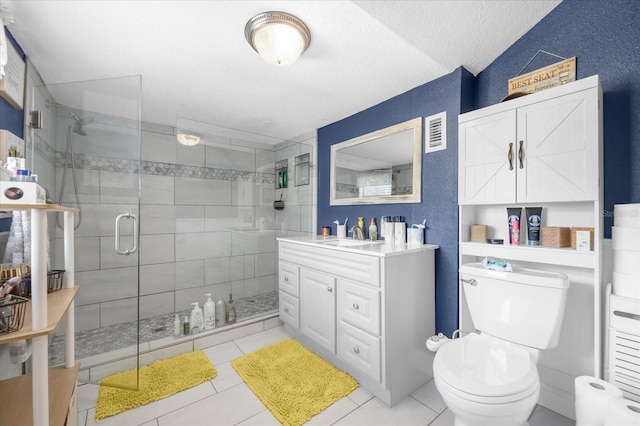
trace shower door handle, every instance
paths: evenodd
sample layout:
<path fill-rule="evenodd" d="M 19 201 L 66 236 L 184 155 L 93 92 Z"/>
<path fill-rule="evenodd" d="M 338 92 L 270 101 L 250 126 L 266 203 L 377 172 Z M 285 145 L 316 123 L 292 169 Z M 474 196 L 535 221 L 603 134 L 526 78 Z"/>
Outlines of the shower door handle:
<path fill-rule="evenodd" d="M 124 255 L 129 255 L 137 251 L 138 235 L 138 230 L 137 217 L 134 215 L 129 213 L 125 213 L 117 216 L 115 220 L 115 250 L 117 254 Z M 120 250 L 120 221 L 124 218 L 133 220 L 133 247 L 130 249 Z"/>

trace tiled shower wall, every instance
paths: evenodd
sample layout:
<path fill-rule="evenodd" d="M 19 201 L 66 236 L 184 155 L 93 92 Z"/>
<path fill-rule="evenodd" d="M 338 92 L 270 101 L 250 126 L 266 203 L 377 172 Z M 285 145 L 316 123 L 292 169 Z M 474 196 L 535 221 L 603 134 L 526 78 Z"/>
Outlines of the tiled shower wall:
<path fill-rule="evenodd" d="M 212 137 L 192 148 L 177 144 L 172 127 L 153 125 L 143 125 L 140 173 L 140 255 L 120 256 L 114 252 L 114 218 L 121 213 L 137 213 L 136 163 L 131 150 L 136 146 L 136 130 L 116 125 L 107 118 L 98 116 L 96 121 L 84 128 L 88 136 L 73 135 L 80 197 L 82 205 L 82 223 L 76 231 L 76 281 L 81 287 L 76 302 L 76 330 L 85 330 L 135 320 L 138 301 L 137 265 L 140 261 L 140 318 L 147 318 L 190 308 L 190 302 L 205 300 L 204 293 L 227 296 L 230 292 L 237 298 L 276 291 L 276 221 L 273 207 L 275 150 L 273 146 Z M 69 121 L 59 118 L 56 169 L 57 188 L 61 185 L 64 147 Z M 64 199 L 68 202 L 75 201 L 72 182 L 68 170 Z M 55 247 L 57 253 L 62 251 L 62 234 L 58 230 Z M 124 248 L 131 244 L 131 238 L 124 236 L 121 243 Z M 120 234 L 132 234 L 130 226 Z"/>

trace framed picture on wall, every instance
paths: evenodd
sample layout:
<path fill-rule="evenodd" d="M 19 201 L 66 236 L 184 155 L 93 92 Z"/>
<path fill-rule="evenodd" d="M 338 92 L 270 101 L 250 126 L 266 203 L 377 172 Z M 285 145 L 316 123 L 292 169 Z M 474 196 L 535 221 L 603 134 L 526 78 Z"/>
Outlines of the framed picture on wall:
<path fill-rule="evenodd" d="M 7 102 L 17 109 L 23 110 L 23 104 L 25 85 L 25 63 L 15 47 L 13 46 L 12 42 L 7 39 L 8 43 L 8 61 L 5 67 L 5 74 L 0 81 L 0 97 L 4 98 Z"/>

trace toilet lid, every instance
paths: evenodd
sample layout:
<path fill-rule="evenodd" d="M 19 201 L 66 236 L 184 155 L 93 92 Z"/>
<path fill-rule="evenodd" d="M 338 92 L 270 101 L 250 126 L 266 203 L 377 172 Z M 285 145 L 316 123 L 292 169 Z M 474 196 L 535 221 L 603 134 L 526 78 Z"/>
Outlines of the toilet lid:
<path fill-rule="evenodd" d="M 439 348 L 434 359 L 434 370 L 440 378 L 456 389 L 469 394 L 486 397 L 496 397 L 516 394 L 528 390 L 537 383 L 538 379 L 537 369 L 528 352 L 524 349 L 488 336 L 472 333 L 464 337 L 457 339 Z"/>

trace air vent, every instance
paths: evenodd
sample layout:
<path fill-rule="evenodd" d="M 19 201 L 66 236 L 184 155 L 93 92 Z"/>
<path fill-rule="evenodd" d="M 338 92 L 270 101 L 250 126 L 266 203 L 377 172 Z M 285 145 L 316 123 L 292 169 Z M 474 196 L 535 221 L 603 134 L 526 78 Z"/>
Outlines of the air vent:
<path fill-rule="evenodd" d="M 425 153 L 430 153 L 446 149 L 446 112 L 442 112 L 425 118 Z"/>

